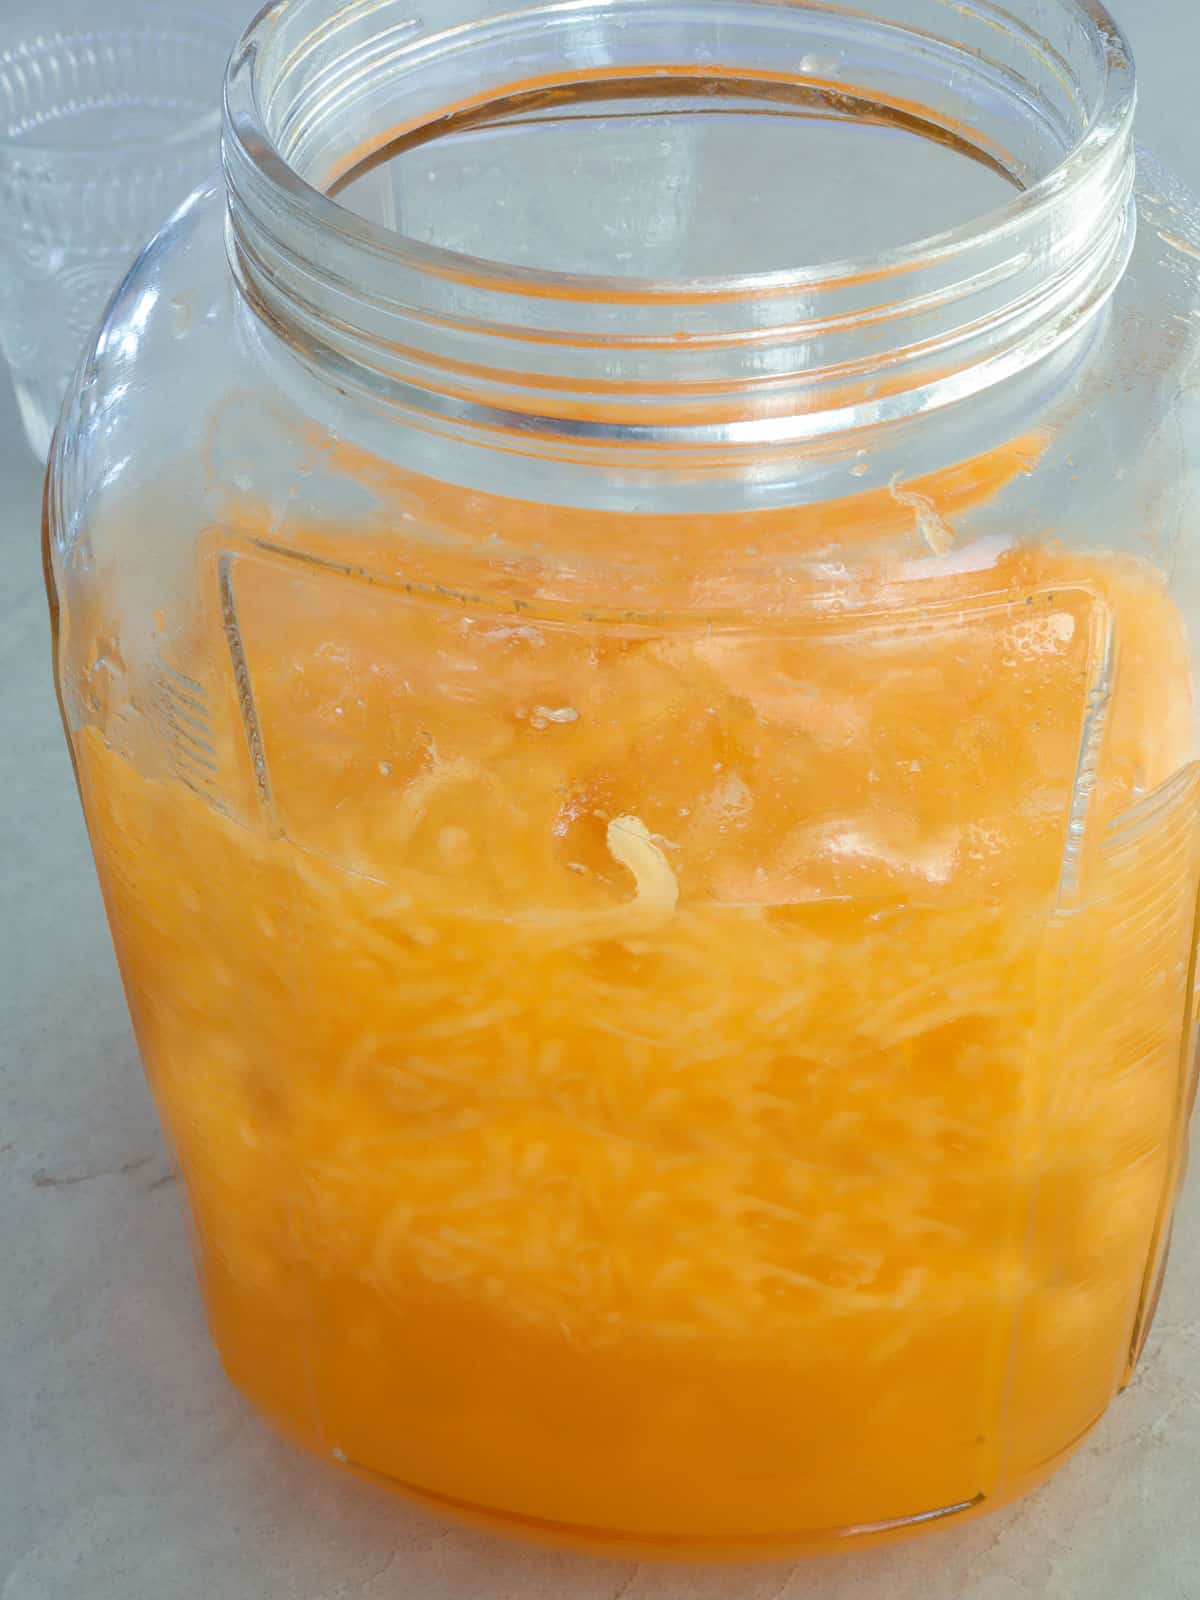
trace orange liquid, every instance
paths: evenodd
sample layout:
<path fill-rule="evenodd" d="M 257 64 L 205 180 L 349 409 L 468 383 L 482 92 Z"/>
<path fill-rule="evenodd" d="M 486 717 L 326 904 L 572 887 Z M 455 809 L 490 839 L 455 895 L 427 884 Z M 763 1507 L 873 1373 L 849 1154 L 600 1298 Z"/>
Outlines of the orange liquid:
<path fill-rule="evenodd" d="M 87 727 L 77 741 L 82 787 L 139 1041 L 187 1182 L 213 1332 L 233 1380 L 314 1449 L 460 1507 L 589 1539 L 704 1550 L 802 1546 L 1001 1502 L 1041 1476 L 1099 1416 L 1129 1371 L 1158 1271 L 1182 1135 L 1198 861 L 1188 665 L 1178 618 L 1152 575 L 1134 563 L 1032 551 L 1007 555 L 990 573 L 928 581 L 908 609 L 717 632 L 542 620 L 396 592 L 307 564 L 242 551 L 221 576 L 231 655 L 197 649 L 169 675 L 175 772 L 146 773 L 118 734 Z"/>

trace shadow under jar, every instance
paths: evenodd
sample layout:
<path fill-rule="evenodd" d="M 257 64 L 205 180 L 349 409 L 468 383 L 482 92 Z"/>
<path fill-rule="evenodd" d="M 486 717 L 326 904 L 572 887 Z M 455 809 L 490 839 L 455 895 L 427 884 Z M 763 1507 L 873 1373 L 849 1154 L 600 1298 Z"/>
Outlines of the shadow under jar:
<path fill-rule="evenodd" d="M 1196 482 L 1200 220 L 1174 180 L 1132 147 L 1133 69 L 1117 27 L 1094 2 L 615 0 L 529 7 L 289 0 L 262 13 L 233 59 L 226 88 L 225 183 L 181 212 L 129 277 L 66 406 L 47 484 L 47 549 L 63 710 L 140 1048 L 185 1178 L 210 1325 L 232 1379 L 313 1449 L 446 1506 L 540 1533 L 671 1553 L 779 1552 L 916 1529 L 1002 1503 L 1043 1478 L 1094 1424 L 1134 1369 L 1159 1286 L 1191 1103 L 1199 837 L 1193 662 L 1200 601 Z"/>

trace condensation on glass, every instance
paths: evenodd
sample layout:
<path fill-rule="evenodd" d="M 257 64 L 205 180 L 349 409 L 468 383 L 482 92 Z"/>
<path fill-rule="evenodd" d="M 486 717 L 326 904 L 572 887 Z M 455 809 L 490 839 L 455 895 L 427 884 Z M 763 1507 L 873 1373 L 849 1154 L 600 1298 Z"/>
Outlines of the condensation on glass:
<path fill-rule="evenodd" d="M 226 85 L 225 183 L 180 214 L 127 280 L 68 399 L 48 479 L 47 547 L 62 705 L 140 1048 L 185 1178 L 209 1320 L 231 1378 L 314 1450 L 439 1504 L 536 1532 L 673 1553 L 800 1549 L 921 1528 L 1000 1504 L 1042 1479 L 1093 1427 L 1135 1366 L 1159 1289 L 1193 1086 L 1199 787 L 1195 701 L 1200 218 L 1173 178 L 1132 149 L 1133 70 L 1118 28 L 1093 0 L 1013 1 L 1005 16 L 940 0 L 864 0 L 857 8 L 754 0 L 630 0 L 523 8 L 293 0 L 266 10 L 236 52 Z"/>

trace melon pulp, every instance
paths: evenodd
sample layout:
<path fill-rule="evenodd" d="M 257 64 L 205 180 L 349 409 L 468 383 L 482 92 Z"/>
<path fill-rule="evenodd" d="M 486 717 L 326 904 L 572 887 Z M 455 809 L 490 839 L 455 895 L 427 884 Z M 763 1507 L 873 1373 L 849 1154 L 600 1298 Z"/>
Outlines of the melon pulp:
<path fill-rule="evenodd" d="M 911 603 L 692 627 L 498 610 L 460 595 L 400 592 L 354 573 L 215 542 L 200 554 L 202 586 L 223 594 L 223 621 L 172 658 L 164 719 L 174 761 L 155 771 L 99 720 L 75 738 L 81 783 L 139 1044 L 186 1181 L 213 1333 L 233 1379 L 314 1449 L 446 1502 L 590 1537 L 689 1548 L 796 1545 L 999 1502 L 1037 1478 L 1095 1422 L 1127 1374 L 1157 1270 L 1179 1157 L 1198 863 L 1188 661 L 1179 618 L 1153 572 L 1134 561 L 1040 549 L 1008 550 L 984 573 L 927 578 Z"/>

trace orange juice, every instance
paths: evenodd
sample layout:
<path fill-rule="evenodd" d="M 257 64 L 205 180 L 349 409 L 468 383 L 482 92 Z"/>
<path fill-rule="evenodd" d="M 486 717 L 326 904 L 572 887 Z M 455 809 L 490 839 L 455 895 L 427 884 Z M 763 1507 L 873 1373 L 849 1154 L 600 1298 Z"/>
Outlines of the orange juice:
<path fill-rule="evenodd" d="M 175 765 L 151 774 L 115 731 L 87 725 L 76 742 L 83 792 L 141 1050 L 186 1180 L 213 1333 L 234 1382 L 313 1449 L 452 1506 L 550 1532 L 674 1551 L 815 1546 L 849 1532 L 888 1531 L 1002 1502 L 1044 1474 L 1097 1419 L 1126 1377 L 1145 1331 L 1179 1164 L 1191 1023 L 1198 858 L 1189 671 L 1181 624 L 1155 575 L 1134 561 L 1028 549 L 914 585 L 911 598 L 696 627 L 519 608 L 375 581 L 359 570 L 215 541 L 201 588 L 220 595 L 227 652 L 176 656 L 157 691 Z"/>

